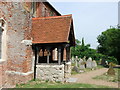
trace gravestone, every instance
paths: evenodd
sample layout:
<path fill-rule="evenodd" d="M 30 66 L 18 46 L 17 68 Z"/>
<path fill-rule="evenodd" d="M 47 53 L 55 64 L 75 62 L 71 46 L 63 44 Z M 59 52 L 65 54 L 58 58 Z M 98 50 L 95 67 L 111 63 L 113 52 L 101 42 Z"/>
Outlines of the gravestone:
<path fill-rule="evenodd" d="M 97 64 L 95 60 L 93 60 L 92 63 L 92 68 L 96 68 L 97 66 Z"/>
<path fill-rule="evenodd" d="M 78 56 L 76 56 L 75 59 L 78 60 Z"/>
<path fill-rule="evenodd" d="M 86 67 L 86 55 L 85 57 L 84 55 L 83 60 L 85 64 L 85 69 Z"/>
<path fill-rule="evenodd" d="M 75 61 L 75 66 L 78 67 L 78 56 L 76 56 Z"/>
<path fill-rule="evenodd" d="M 84 56 L 83 59 L 83 61 L 86 61 L 86 56 Z"/>
<path fill-rule="evenodd" d="M 81 69 L 85 69 L 85 62 L 81 59 L 80 58 L 79 65 L 80 70 Z"/>
<path fill-rule="evenodd" d="M 78 62 L 79 61 L 75 60 L 75 66 L 78 67 Z"/>
<path fill-rule="evenodd" d="M 86 68 L 92 68 L 92 58 L 91 57 L 89 58 L 88 59 L 86 63 Z"/>
<path fill-rule="evenodd" d="M 105 60 L 106 65 L 109 65 L 107 60 L 106 62 Z"/>
<path fill-rule="evenodd" d="M 79 71 L 78 67 L 74 66 L 72 70 L 78 73 L 79 73 Z"/>
<path fill-rule="evenodd" d="M 100 59 L 98 63 L 100 65 L 101 65 L 102 59 Z"/>
<path fill-rule="evenodd" d="M 110 63 L 109 66 L 109 68 L 107 72 L 108 75 L 115 75 L 115 71 L 113 67 L 113 63 Z"/>
<path fill-rule="evenodd" d="M 73 56 L 71 61 L 73 62 L 71 63 L 75 63 L 75 58 Z"/>

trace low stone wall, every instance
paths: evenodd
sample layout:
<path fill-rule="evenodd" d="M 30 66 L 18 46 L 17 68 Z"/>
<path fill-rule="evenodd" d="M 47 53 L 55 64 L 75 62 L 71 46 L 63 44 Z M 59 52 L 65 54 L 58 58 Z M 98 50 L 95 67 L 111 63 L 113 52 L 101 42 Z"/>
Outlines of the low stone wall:
<path fill-rule="evenodd" d="M 37 79 L 44 80 L 55 81 L 59 81 L 63 82 L 64 80 L 64 65 L 63 64 L 61 65 L 37 65 L 36 72 L 37 70 L 37 76 L 36 74 Z"/>

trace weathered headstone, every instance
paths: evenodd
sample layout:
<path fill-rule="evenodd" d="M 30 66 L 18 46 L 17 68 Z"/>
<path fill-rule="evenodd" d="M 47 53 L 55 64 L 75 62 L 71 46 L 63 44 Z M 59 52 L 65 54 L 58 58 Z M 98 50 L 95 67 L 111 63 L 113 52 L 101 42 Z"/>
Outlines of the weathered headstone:
<path fill-rule="evenodd" d="M 75 62 L 75 58 L 73 56 L 71 61 L 73 62 L 71 63 L 75 63 L 74 60 Z"/>
<path fill-rule="evenodd" d="M 75 59 L 78 60 L 78 56 L 76 56 Z"/>
<path fill-rule="evenodd" d="M 106 62 L 105 60 L 106 65 L 109 65 L 107 60 Z"/>
<path fill-rule="evenodd" d="M 100 65 L 101 65 L 102 59 L 100 59 L 98 63 Z"/>
<path fill-rule="evenodd" d="M 91 57 L 89 58 L 88 59 L 86 63 L 86 67 L 88 68 L 92 68 L 92 58 Z"/>
<path fill-rule="evenodd" d="M 80 58 L 79 65 L 80 70 L 81 69 L 85 69 L 85 62 L 81 59 Z"/>
<path fill-rule="evenodd" d="M 96 68 L 97 66 L 97 64 L 95 60 L 93 60 L 92 63 L 92 68 Z"/>
<path fill-rule="evenodd" d="M 107 72 L 108 75 L 115 75 L 115 71 L 113 67 L 113 64 L 111 62 L 109 65 L 109 68 Z"/>
<path fill-rule="evenodd" d="M 78 67 L 78 56 L 76 56 L 75 61 L 75 66 Z"/>
<path fill-rule="evenodd" d="M 79 73 L 79 71 L 78 67 L 74 66 L 72 70 L 78 73 Z"/>
<path fill-rule="evenodd" d="M 83 59 L 83 61 L 86 61 L 86 56 L 84 56 Z"/>
<path fill-rule="evenodd" d="M 86 69 L 86 55 L 85 57 L 84 55 L 83 60 L 85 64 L 84 63 Z"/>
<path fill-rule="evenodd" d="M 78 67 L 78 62 L 79 61 L 75 60 L 75 66 Z"/>

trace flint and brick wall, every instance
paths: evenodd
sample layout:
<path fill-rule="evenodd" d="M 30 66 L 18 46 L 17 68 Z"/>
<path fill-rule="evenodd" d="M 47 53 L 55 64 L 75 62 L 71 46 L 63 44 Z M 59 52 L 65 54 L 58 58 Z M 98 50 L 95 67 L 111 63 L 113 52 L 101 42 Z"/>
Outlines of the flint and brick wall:
<path fill-rule="evenodd" d="M 17 74 L 20 73 L 24 73 L 31 72 L 32 68 L 32 50 L 31 46 L 28 46 L 23 43 L 20 43 L 24 40 L 31 40 L 31 30 L 32 24 L 31 18 L 32 18 L 29 12 L 27 11 L 26 10 L 23 5 L 25 4 L 18 2 L 0 2 L 0 18 L 3 18 L 6 22 L 7 26 L 6 33 L 7 40 L 5 41 L 7 45 L 6 50 L 6 60 L 5 60 L 7 64 L 6 72 L 7 83 L 14 84 L 27 82 L 25 81 L 32 79 L 33 76 L 32 73 L 25 75 L 24 77 L 24 74 L 22 75 Z M 2 68 L 2 71 L 0 69 L 0 73 L 1 72 L 4 72 Z M 1 67 L 1 63 L 0 65 Z M 18 73 L 15 73 L 16 72 Z M 28 78 L 27 76 L 28 75 Z"/>
<path fill-rule="evenodd" d="M 36 72 L 37 70 L 37 76 L 36 74 L 37 78 L 37 79 L 44 80 L 54 81 L 58 81 L 65 82 L 67 78 L 68 79 L 71 75 L 71 62 L 67 62 L 64 66 L 64 64 L 60 65 L 51 65 L 53 64 L 49 65 L 44 65 L 46 64 L 42 65 L 37 65 Z"/>
<path fill-rule="evenodd" d="M 6 79 L 7 81 L 5 72 L 6 70 L 6 63 L 7 62 L 4 61 L 0 62 L 0 87 L 1 87 L 7 82 Z"/>
<path fill-rule="evenodd" d="M 43 80 L 56 81 L 62 81 L 63 83 L 64 79 L 64 65 L 37 65 L 37 70 L 36 68 L 37 73 L 36 77 L 37 75 L 37 79 Z"/>

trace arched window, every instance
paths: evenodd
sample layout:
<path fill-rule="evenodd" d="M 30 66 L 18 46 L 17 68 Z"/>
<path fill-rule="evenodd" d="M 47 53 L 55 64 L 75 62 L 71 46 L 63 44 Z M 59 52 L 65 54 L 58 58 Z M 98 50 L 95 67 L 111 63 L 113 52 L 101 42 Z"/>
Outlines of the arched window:
<path fill-rule="evenodd" d="M 5 40 L 3 36 L 3 33 L 6 25 L 5 24 L 5 20 L 4 19 L 0 19 L 0 59 L 2 59 L 3 49 L 4 48 L 3 45 L 4 47 L 3 43 L 4 45 L 3 40 Z"/>

